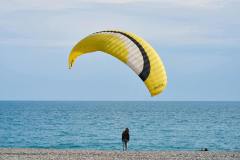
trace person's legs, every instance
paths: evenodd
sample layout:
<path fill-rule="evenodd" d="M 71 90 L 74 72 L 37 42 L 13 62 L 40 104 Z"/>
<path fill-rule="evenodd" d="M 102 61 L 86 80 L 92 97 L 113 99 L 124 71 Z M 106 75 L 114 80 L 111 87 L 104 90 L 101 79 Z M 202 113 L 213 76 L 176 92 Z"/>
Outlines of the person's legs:
<path fill-rule="evenodd" d="M 125 149 L 127 152 L 127 141 L 125 141 Z"/>

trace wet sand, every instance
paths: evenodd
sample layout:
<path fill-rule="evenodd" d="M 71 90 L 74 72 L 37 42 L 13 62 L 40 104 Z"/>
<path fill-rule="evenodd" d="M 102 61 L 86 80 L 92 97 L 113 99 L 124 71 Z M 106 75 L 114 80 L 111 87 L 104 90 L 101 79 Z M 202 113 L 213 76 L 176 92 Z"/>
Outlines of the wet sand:
<path fill-rule="evenodd" d="M 129 151 L 125 152 L 117 151 L 113 151 L 81 150 L 67 150 L 45 149 L 20 149 L 0 148 L 0 160 L 28 160 L 32 159 L 37 160 L 240 160 L 240 152 L 215 152 L 193 151 L 168 151 L 148 152 L 144 151 L 144 152 Z"/>

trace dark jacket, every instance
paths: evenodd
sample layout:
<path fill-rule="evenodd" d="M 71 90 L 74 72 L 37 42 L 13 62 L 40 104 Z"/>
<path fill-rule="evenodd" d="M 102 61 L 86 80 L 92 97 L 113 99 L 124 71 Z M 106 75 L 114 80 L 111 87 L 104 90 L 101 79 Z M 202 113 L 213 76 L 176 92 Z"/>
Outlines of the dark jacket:
<path fill-rule="evenodd" d="M 126 130 L 122 132 L 122 141 L 129 141 L 130 137 L 129 134 L 130 133 Z"/>

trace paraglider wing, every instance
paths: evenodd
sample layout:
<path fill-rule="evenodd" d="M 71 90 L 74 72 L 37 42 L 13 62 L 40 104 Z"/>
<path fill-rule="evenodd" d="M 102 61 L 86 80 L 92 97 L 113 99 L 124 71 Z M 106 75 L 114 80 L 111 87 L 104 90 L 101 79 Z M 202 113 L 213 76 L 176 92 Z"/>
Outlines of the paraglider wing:
<path fill-rule="evenodd" d="M 144 82 L 152 96 L 154 96 L 162 92 L 166 86 L 167 82 L 167 78 L 164 66 L 159 56 L 155 50 L 148 43 L 138 36 L 130 32 L 114 31 L 108 30 L 110 31 L 104 31 L 98 32 L 91 34 L 83 39 L 75 45 L 71 52 L 69 56 L 69 68 L 71 68 L 77 57 L 84 54 L 97 51 L 101 51 L 110 54 L 129 66 Z"/>

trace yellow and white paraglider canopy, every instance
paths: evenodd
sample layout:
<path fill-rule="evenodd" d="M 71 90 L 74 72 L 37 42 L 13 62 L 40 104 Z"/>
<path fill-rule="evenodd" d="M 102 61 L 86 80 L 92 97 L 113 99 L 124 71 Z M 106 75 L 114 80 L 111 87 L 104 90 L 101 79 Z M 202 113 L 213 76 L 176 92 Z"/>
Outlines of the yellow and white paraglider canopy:
<path fill-rule="evenodd" d="M 75 45 L 71 52 L 69 56 L 69 68 L 71 68 L 77 57 L 84 54 L 97 51 L 101 51 L 110 54 L 129 66 L 142 80 L 145 84 L 152 96 L 155 96 L 163 91 L 167 84 L 167 77 L 163 63 L 160 58 L 156 51 L 152 48 L 150 44 L 138 36 L 132 33 L 115 30 L 109 30 L 105 31 L 102 31 L 91 34 L 83 39 Z"/>

